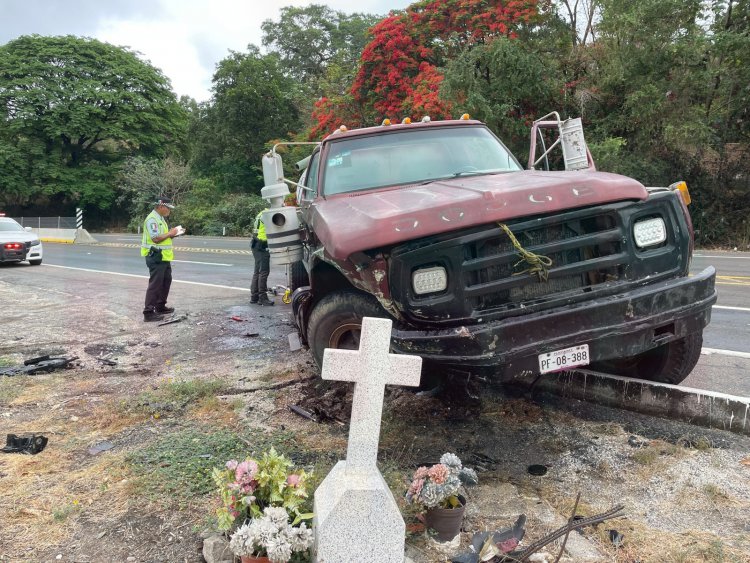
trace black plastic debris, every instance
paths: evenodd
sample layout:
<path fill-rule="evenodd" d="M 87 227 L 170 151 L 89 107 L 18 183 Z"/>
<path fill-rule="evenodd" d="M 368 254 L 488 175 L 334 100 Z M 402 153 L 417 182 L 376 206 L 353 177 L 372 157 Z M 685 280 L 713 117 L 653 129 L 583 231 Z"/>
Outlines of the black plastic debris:
<path fill-rule="evenodd" d="M 616 529 L 610 529 L 606 531 L 609 533 L 609 538 L 612 543 L 615 547 L 620 547 L 624 540 L 624 535 Z"/>
<path fill-rule="evenodd" d="M 535 464 L 528 466 L 527 470 L 530 475 L 537 476 L 545 476 L 548 471 L 548 467 L 544 465 L 540 464 Z"/>
<path fill-rule="evenodd" d="M 42 451 L 46 446 L 48 442 L 48 438 L 42 435 L 33 434 L 29 436 L 18 436 L 14 434 L 7 434 L 6 441 L 6 446 L 0 449 L 0 452 L 7 453 L 20 453 L 34 455 Z"/>
<path fill-rule="evenodd" d="M 51 357 L 48 355 L 24 361 L 24 366 L 4 368 L 0 369 L 0 375 L 10 376 L 23 375 L 32 375 L 38 373 L 44 372 L 48 373 L 66 367 L 78 358 L 77 356 L 69 357 L 59 356 L 61 357 Z"/>

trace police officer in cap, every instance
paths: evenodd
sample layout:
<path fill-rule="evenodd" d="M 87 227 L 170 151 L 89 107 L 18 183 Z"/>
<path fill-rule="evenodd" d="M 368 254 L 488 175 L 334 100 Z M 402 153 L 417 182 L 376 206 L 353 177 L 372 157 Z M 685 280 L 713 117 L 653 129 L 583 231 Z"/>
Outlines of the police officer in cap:
<path fill-rule="evenodd" d="M 174 308 L 166 306 L 172 280 L 171 265 L 173 258 L 173 238 L 185 232 L 179 227 L 169 228 L 166 220 L 174 206 L 170 198 L 161 195 L 155 203 L 154 209 L 147 217 L 144 222 L 141 249 L 141 254 L 145 259 L 150 274 L 143 313 L 145 322 L 162 320 L 164 314 L 174 313 Z"/>

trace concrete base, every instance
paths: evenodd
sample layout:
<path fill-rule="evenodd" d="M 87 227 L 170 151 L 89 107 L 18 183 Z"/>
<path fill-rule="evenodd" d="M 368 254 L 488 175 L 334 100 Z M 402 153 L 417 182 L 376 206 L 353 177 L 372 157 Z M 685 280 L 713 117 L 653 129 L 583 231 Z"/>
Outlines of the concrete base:
<path fill-rule="evenodd" d="M 685 422 L 710 428 L 716 428 L 750 436 L 750 398 L 736 396 L 694 388 L 658 383 L 582 370 L 547 375 L 543 376 L 535 386 L 534 390 L 646 414 Z"/>
<path fill-rule="evenodd" d="M 86 229 L 81 228 L 76 230 L 75 239 L 75 244 L 94 244 L 98 242 L 95 238 L 88 233 Z"/>
<path fill-rule="evenodd" d="M 404 563 L 405 524 L 395 500 L 383 477 L 376 468 L 361 472 L 346 472 L 346 461 L 339 461 L 315 492 L 313 529 L 315 534 L 315 541 L 313 561 L 319 563 Z"/>

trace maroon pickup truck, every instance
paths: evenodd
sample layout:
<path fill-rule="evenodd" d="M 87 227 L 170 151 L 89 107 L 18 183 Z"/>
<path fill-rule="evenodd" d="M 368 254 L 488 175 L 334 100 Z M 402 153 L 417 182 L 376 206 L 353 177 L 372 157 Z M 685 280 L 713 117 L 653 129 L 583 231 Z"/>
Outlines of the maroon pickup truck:
<path fill-rule="evenodd" d="M 319 365 L 325 348 L 357 348 L 362 316 L 388 317 L 393 321 L 392 348 L 395 352 L 415 354 L 456 374 L 486 374 L 500 379 L 522 373 L 547 373 L 588 365 L 617 374 L 677 384 L 685 378 L 696 364 L 715 298 L 713 267 L 688 278 L 694 236 L 688 210 L 689 194 L 683 182 L 666 188 L 647 188 L 632 178 L 596 171 L 578 120 L 562 120 L 553 114 L 533 123 L 529 170 L 524 168 L 484 123 L 468 119 L 406 123 L 334 132 L 315 147 L 311 156 L 297 165 L 305 170 L 297 185 L 299 236 L 294 242 L 268 234 L 272 253 L 294 248 L 298 259 L 288 261 L 294 314 L 301 341 L 308 344 Z M 565 169 L 551 171 L 557 161 Z"/>

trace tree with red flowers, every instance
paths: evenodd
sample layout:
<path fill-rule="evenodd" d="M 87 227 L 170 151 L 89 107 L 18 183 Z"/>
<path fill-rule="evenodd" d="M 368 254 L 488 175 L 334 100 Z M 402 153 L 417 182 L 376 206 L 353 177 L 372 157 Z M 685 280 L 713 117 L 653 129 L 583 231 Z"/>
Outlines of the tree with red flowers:
<path fill-rule="evenodd" d="M 363 50 L 358 71 L 351 88 L 350 94 L 341 98 L 319 100 L 313 115 L 316 125 L 312 132 L 313 136 L 328 132 L 343 122 L 352 125 L 374 124 L 384 117 L 398 118 L 407 117 L 418 118 L 427 114 L 434 118 L 448 118 L 453 110 L 451 101 L 439 98 L 439 90 L 444 78 L 441 68 L 453 57 L 477 44 L 486 44 L 499 37 L 514 37 L 514 28 L 522 22 L 527 22 L 536 15 L 536 0 L 420 0 L 401 13 L 393 12 L 370 29 L 372 39 Z"/>

